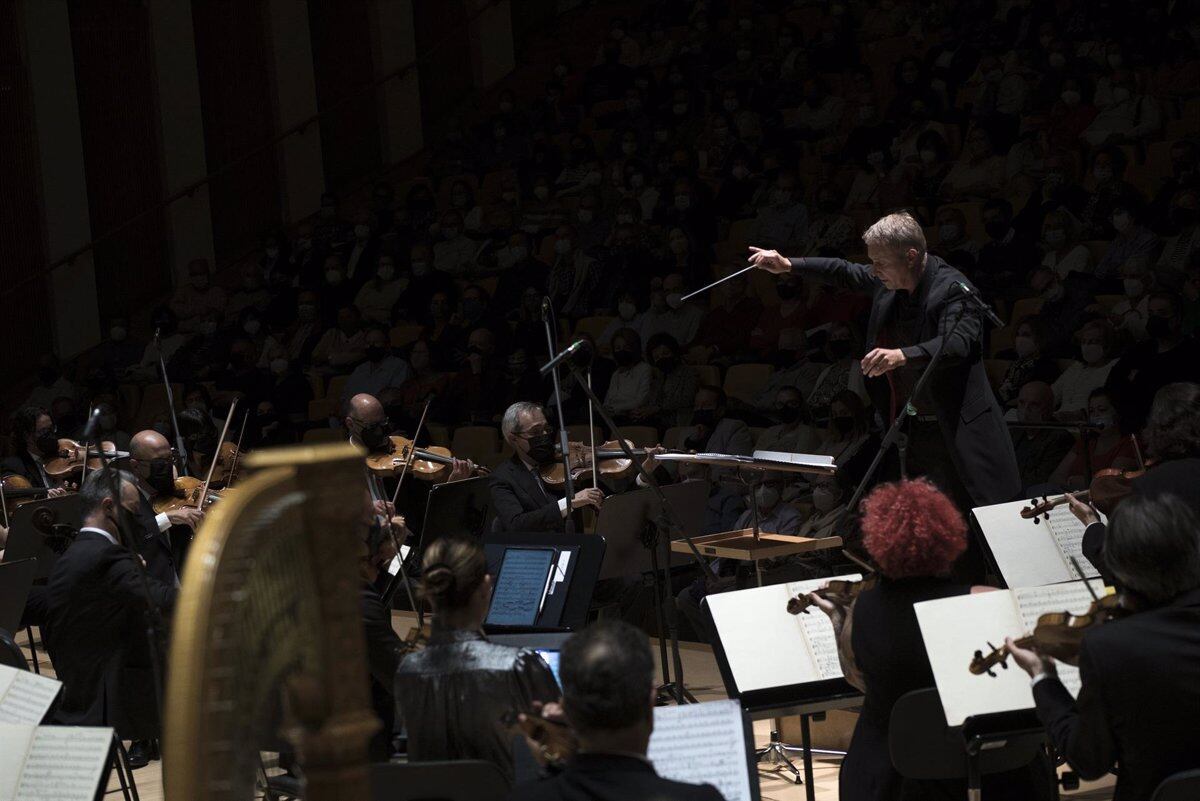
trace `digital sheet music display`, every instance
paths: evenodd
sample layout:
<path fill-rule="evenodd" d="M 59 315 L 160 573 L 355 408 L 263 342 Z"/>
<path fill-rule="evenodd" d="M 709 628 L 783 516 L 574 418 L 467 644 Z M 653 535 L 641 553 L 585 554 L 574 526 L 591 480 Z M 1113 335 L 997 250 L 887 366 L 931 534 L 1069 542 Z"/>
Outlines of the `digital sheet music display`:
<path fill-rule="evenodd" d="M 532 626 L 536 622 L 547 588 L 550 571 L 555 555 L 555 549 L 509 548 L 505 553 L 497 579 L 486 624 L 497 626 Z"/>

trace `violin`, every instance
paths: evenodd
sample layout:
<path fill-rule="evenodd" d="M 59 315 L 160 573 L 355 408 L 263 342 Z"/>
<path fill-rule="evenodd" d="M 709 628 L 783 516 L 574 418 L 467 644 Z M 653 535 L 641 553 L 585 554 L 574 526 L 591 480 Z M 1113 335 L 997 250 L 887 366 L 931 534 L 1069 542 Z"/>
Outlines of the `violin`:
<path fill-rule="evenodd" d="M 103 466 L 100 454 L 116 456 L 116 445 L 110 441 L 101 441 L 99 453 L 95 450 L 90 450 L 80 443 L 72 439 L 60 438 L 58 442 L 58 449 L 55 457 L 45 462 L 43 468 L 48 476 L 58 479 L 62 479 L 77 471 L 82 471 L 86 457 L 88 470 L 94 470 Z"/>
<path fill-rule="evenodd" d="M 539 754 L 545 764 L 560 768 L 575 755 L 579 747 L 578 740 L 572 728 L 564 723 L 550 720 L 532 713 L 526 713 L 523 718 L 516 713 L 508 712 L 501 719 L 502 724 L 508 728 L 515 728 L 538 745 Z"/>
<path fill-rule="evenodd" d="M 24 476 L 14 474 L 0 478 L 0 493 L 3 497 L 6 508 L 13 508 L 31 502 L 39 497 L 44 496 L 49 492 L 49 488 L 42 487 L 34 488 Z"/>
<path fill-rule="evenodd" d="M 635 470 L 634 463 L 621 448 L 618 440 L 611 440 L 597 446 L 595 453 L 597 474 L 611 480 L 627 479 Z M 568 442 L 568 448 L 573 482 L 577 482 L 592 470 L 592 451 L 588 444 L 580 442 Z M 539 471 L 542 479 L 548 485 L 559 487 L 565 485 L 564 466 L 560 460 L 542 466 Z M 648 449 L 634 447 L 630 440 L 624 440 L 635 457 L 645 457 Z M 561 448 L 556 449 L 558 459 L 561 459 Z"/>
<path fill-rule="evenodd" d="M 1090 628 L 1129 615 L 1132 611 L 1122 595 L 1110 594 L 1093 601 L 1086 612 L 1076 615 L 1069 612 L 1053 612 L 1040 615 L 1032 634 L 1014 640 L 1014 645 L 1019 648 L 1035 650 L 1044 655 L 1071 665 L 1076 665 L 1083 636 Z M 1007 644 L 997 647 L 987 643 L 991 651 L 985 655 L 981 650 L 977 650 L 969 666 L 971 674 L 995 676 L 993 669 L 996 665 L 1007 670 L 1007 658 L 1010 653 Z"/>
<path fill-rule="evenodd" d="M 174 491 L 170 494 L 161 495 L 153 499 L 151 504 L 155 513 L 159 514 L 188 507 L 197 508 L 204 508 L 221 499 L 222 495 L 210 486 L 204 496 L 203 503 L 201 503 L 201 495 L 205 482 L 201 479 L 190 476 L 180 476 L 175 479 Z"/>
<path fill-rule="evenodd" d="M 1145 474 L 1147 468 L 1132 470 L 1122 470 L 1114 468 L 1106 468 L 1095 473 L 1088 489 L 1074 494 L 1076 499 L 1090 502 L 1100 511 L 1106 515 L 1111 515 L 1118 503 L 1132 493 L 1132 481 Z M 1020 516 L 1024 519 L 1033 519 L 1036 524 L 1042 519 L 1048 519 L 1050 510 L 1069 502 L 1069 498 L 1064 494 L 1053 498 L 1043 497 L 1043 501 L 1035 501 L 1020 511 Z"/>
<path fill-rule="evenodd" d="M 833 601 L 841 605 L 848 605 L 863 591 L 874 587 L 877 581 L 877 574 L 872 574 L 861 580 L 857 581 L 842 579 L 831 580 L 826 586 L 812 591 L 818 597 Z M 789 599 L 787 603 L 787 610 L 791 615 L 806 614 L 813 603 L 807 592 Z"/>
<path fill-rule="evenodd" d="M 378 475 L 392 475 L 402 470 L 409 459 L 410 450 L 413 455 L 413 460 L 408 471 L 425 481 L 436 482 L 444 481 L 448 478 L 453 466 L 453 455 L 449 449 L 439 446 L 432 446 L 428 448 L 416 448 L 411 440 L 402 436 L 394 435 L 389 438 L 391 445 L 391 451 L 367 455 L 366 464 L 371 471 Z M 474 472 L 478 475 L 485 475 L 491 472 L 483 466 L 476 466 Z"/>
<path fill-rule="evenodd" d="M 240 456 L 240 450 L 234 442 L 225 441 L 220 444 L 217 450 L 215 467 L 211 483 L 213 487 L 219 489 L 232 483 Z"/>

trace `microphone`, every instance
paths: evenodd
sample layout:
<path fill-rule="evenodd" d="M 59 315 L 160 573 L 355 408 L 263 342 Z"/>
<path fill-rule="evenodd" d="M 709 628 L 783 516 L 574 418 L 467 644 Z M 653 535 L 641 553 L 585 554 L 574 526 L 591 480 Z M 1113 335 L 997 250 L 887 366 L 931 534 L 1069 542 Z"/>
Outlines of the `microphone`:
<path fill-rule="evenodd" d="M 549 296 L 544 296 L 542 300 L 541 312 L 543 321 L 546 321 L 551 316 L 551 302 Z"/>
<path fill-rule="evenodd" d="M 160 334 L 161 328 L 156 326 L 153 339 L 156 344 L 160 342 Z"/>
<path fill-rule="evenodd" d="M 81 440 L 85 443 L 92 442 L 94 438 L 98 424 L 101 409 L 98 406 L 93 408 L 91 413 L 81 435 Z"/>
<path fill-rule="evenodd" d="M 563 361 L 585 351 L 590 352 L 591 346 L 587 340 L 579 339 L 562 351 L 556 355 L 548 362 L 540 368 L 540 374 L 543 376 L 552 371 Z"/>
<path fill-rule="evenodd" d="M 953 287 L 961 294 L 975 303 L 976 307 L 982 312 L 985 317 L 994 327 L 999 328 L 1005 327 L 1004 321 L 999 318 L 987 303 L 981 298 L 977 292 L 964 282 L 960 281 L 954 283 Z"/>

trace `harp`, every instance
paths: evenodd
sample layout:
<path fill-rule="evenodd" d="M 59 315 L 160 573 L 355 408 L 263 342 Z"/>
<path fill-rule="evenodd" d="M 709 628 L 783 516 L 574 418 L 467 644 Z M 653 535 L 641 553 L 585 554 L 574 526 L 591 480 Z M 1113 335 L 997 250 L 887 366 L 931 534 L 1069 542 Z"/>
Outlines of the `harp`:
<path fill-rule="evenodd" d="M 164 708 L 164 791 L 172 801 L 243 801 L 254 797 L 259 751 L 280 733 L 294 747 L 310 801 L 359 801 L 370 796 L 366 743 L 379 724 L 369 708 L 364 639 L 359 608 L 358 536 L 362 522 L 363 452 L 347 443 L 263 450 L 246 457 L 245 466 L 253 471 L 230 496 L 211 508 L 190 552 L 174 617 Z"/>

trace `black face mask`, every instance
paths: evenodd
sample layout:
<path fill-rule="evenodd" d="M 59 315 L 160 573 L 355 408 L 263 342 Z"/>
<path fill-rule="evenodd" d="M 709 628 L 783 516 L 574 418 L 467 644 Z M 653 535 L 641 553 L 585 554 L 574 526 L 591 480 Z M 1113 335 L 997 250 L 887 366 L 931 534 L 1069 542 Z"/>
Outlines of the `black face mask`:
<path fill-rule="evenodd" d="M 832 357 L 839 360 L 849 356 L 851 351 L 851 342 L 848 340 L 830 340 L 828 343 L 829 352 Z"/>
<path fill-rule="evenodd" d="M 145 478 L 146 483 L 159 494 L 167 494 L 174 491 L 174 484 L 173 467 L 170 461 L 156 461 L 148 462 L 148 472 Z"/>
<path fill-rule="evenodd" d="M 43 457 L 50 458 L 55 458 L 58 454 L 58 439 L 55 431 L 49 431 L 38 436 L 35 441 L 35 445 Z"/>
<path fill-rule="evenodd" d="M 535 435 L 527 439 L 528 445 L 528 455 L 531 460 L 538 464 L 545 464 L 553 461 L 556 457 L 553 434 L 547 433 Z"/>
<path fill-rule="evenodd" d="M 847 435 L 853 432 L 855 425 L 855 421 L 853 417 L 849 416 L 832 417 L 832 422 L 835 429 L 842 435 Z"/>
<path fill-rule="evenodd" d="M 390 443 L 386 423 L 375 423 L 362 427 L 359 434 L 359 438 L 372 454 L 384 451 Z"/>
<path fill-rule="evenodd" d="M 997 220 L 984 223 L 984 228 L 987 234 L 991 239 L 996 240 L 1003 239 L 1009 230 L 1009 223 Z"/>
<path fill-rule="evenodd" d="M 635 355 L 632 351 L 626 350 L 613 350 L 613 358 L 616 364 L 621 367 L 627 367 L 633 365 L 635 361 Z"/>
<path fill-rule="evenodd" d="M 366 349 L 366 356 L 369 361 L 374 362 L 378 362 L 382 361 L 386 354 L 386 349 L 381 346 L 368 346 Z"/>
<path fill-rule="evenodd" d="M 719 419 L 715 409 L 697 409 L 693 411 L 692 418 L 693 424 L 710 428 L 714 428 Z"/>
<path fill-rule="evenodd" d="M 1148 335 L 1157 339 L 1166 339 L 1172 335 L 1171 324 L 1171 318 L 1155 315 L 1151 315 L 1147 321 L 1146 326 L 1146 331 Z"/>
<path fill-rule="evenodd" d="M 668 374 L 674 371 L 677 367 L 679 363 L 679 359 L 674 357 L 669 357 L 658 360 L 656 363 L 658 369 L 665 374 Z"/>
<path fill-rule="evenodd" d="M 803 412 L 802 408 L 797 404 L 785 404 L 776 408 L 776 415 L 784 424 L 792 424 L 797 422 L 801 419 Z"/>

